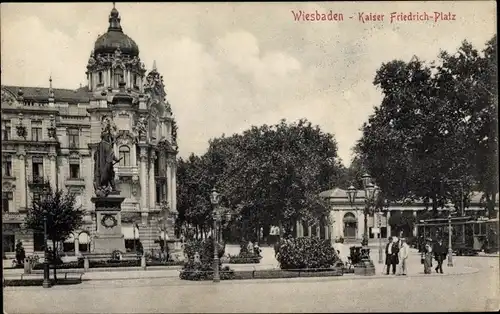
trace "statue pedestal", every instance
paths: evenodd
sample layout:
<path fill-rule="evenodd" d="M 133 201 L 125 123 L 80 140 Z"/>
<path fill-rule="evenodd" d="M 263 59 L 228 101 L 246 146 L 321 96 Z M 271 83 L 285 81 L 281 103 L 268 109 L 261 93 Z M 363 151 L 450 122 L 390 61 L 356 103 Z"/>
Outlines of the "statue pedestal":
<path fill-rule="evenodd" d="M 97 231 L 94 240 L 94 253 L 111 253 L 116 250 L 123 252 L 125 252 L 125 241 L 122 233 L 121 214 L 121 205 L 125 198 L 112 195 L 104 197 L 93 197 L 91 200 L 95 206 Z"/>

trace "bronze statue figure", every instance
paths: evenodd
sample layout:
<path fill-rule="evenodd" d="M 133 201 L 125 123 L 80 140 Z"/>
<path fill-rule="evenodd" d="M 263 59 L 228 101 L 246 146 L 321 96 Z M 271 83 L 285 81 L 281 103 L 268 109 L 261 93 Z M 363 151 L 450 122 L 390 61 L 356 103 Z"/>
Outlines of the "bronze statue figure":
<path fill-rule="evenodd" d="M 113 137 L 111 132 L 103 132 L 101 135 L 101 141 L 98 145 L 97 150 L 94 154 L 94 187 L 96 196 L 107 196 L 111 192 L 116 191 L 115 180 L 114 182 L 115 174 L 113 167 L 120 159 L 116 158 L 113 148 Z"/>

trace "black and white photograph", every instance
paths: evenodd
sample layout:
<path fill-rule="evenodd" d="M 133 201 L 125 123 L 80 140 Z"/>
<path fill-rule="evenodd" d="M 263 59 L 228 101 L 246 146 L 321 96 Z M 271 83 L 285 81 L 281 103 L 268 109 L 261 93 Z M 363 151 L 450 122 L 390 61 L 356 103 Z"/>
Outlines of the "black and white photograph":
<path fill-rule="evenodd" d="M 500 310 L 497 6 L 496 1 L 306 1 L 302 2 L 41 2 L 37 3 L 3 2 L 0 6 L 1 77 L 2 247 L 3 313 L 231 313 L 496 312 Z"/>

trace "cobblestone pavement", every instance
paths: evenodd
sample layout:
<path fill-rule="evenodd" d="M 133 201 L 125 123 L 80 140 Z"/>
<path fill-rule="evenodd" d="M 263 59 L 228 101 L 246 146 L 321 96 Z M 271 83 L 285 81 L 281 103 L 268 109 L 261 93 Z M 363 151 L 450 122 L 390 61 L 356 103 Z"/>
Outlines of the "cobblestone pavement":
<path fill-rule="evenodd" d="M 306 278 L 238 281 L 223 281 L 217 284 L 210 282 L 192 282 L 182 281 L 176 278 L 151 278 L 124 280 L 94 280 L 71 286 L 56 286 L 50 289 L 35 287 L 8 287 L 4 289 L 4 313 L 149 313 L 172 312 L 370 312 L 388 311 L 395 312 L 470 311 L 497 310 L 500 288 L 498 282 L 498 258 L 480 258 L 456 257 L 454 269 L 475 269 L 477 272 L 459 275 L 452 273 L 451 268 L 444 267 L 447 275 L 434 274 L 425 276 L 416 274 L 407 277 L 395 276 L 357 277 L 357 280 L 349 280 L 348 276 L 324 278 Z M 418 258 L 418 254 L 413 254 L 414 258 Z"/>

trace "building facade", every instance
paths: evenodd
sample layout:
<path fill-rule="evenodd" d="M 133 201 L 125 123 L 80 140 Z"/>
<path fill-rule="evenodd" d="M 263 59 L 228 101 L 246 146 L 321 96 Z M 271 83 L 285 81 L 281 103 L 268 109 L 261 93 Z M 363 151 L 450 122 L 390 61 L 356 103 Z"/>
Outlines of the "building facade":
<path fill-rule="evenodd" d="M 15 243 L 22 242 L 28 256 L 43 249 L 43 234 L 34 233 L 23 226 L 27 210 L 47 185 L 76 193 L 77 205 L 85 209 L 85 224 L 61 245 L 68 252 L 92 251 L 92 243 L 97 224 L 93 205 L 90 200 L 94 193 L 93 182 L 94 168 L 93 155 L 100 138 L 103 121 L 111 121 L 115 135 L 115 155 L 122 159 L 115 165 L 116 185 L 125 200 L 122 205 L 122 228 L 127 248 L 132 249 L 140 239 L 145 250 L 156 248 L 165 242 L 175 243 L 174 222 L 176 211 L 176 127 L 170 105 L 167 100 L 162 77 L 158 72 L 155 63 L 149 72 L 139 57 L 139 46 L 122 31 L 120 13 L 113 7 L 109 17 L 108 31 L 97 39 L 89 58 L 86 70 L 87 86 L 72 90 L 53 88 L 52 79 L 48 79 L 49 88 L 18 86 L 1 86 L 2 150 L 2 217 L 4 257 L 13 257 Z"/>
<path fill-rule="evenodd" d="M 329 217 L 325 217 L 320 223 L 309 224 L 303 221 L 296 221 L 295 232 L 297 237 L 316 237 L 333 240 L 343 238 L 349 240 L 361 241 L 363 237 L 365 223 L 363 209 L 365 205 L 364 191 L 360 190 L 356 191 L 357 196 L 353 205 L 349 202 L 347 191 L 339 188 L 320 192 L 320 197 L 327 201 L 330 210 Z M 380 233 L 383 239 L 393 235 L 398 235 L 396 230 L 393 229 L 389 223 L 391 215 L 393 215 L 397 212 L 403 215 L 414 216 L 417 223 L 427 210 L 426 206 L 421 200 L 409 203 L 400 203 L 392 204 L 384 209 L 381 214 L 381 218 L 377 218 L 378 214 L 367 216 L 368 235 L 370 239 L 378 238 L 378 232 L 374 232 L 374 228 L 380 228 Z M 482 193 L 478 192 L 473 192 L 470 198 L 470 202 L 468 206 L 464 208 L 464 215 L 470 215 L 474 213 L 480 216 L 486 216 L 486 210 L 482 200 Z M 415 236 L 417 232 L 416 226 L 411 230 L 404 230 L 404 236 Z M 498 194 L 495 209 L 497 217 L 498 215 Z"/>

